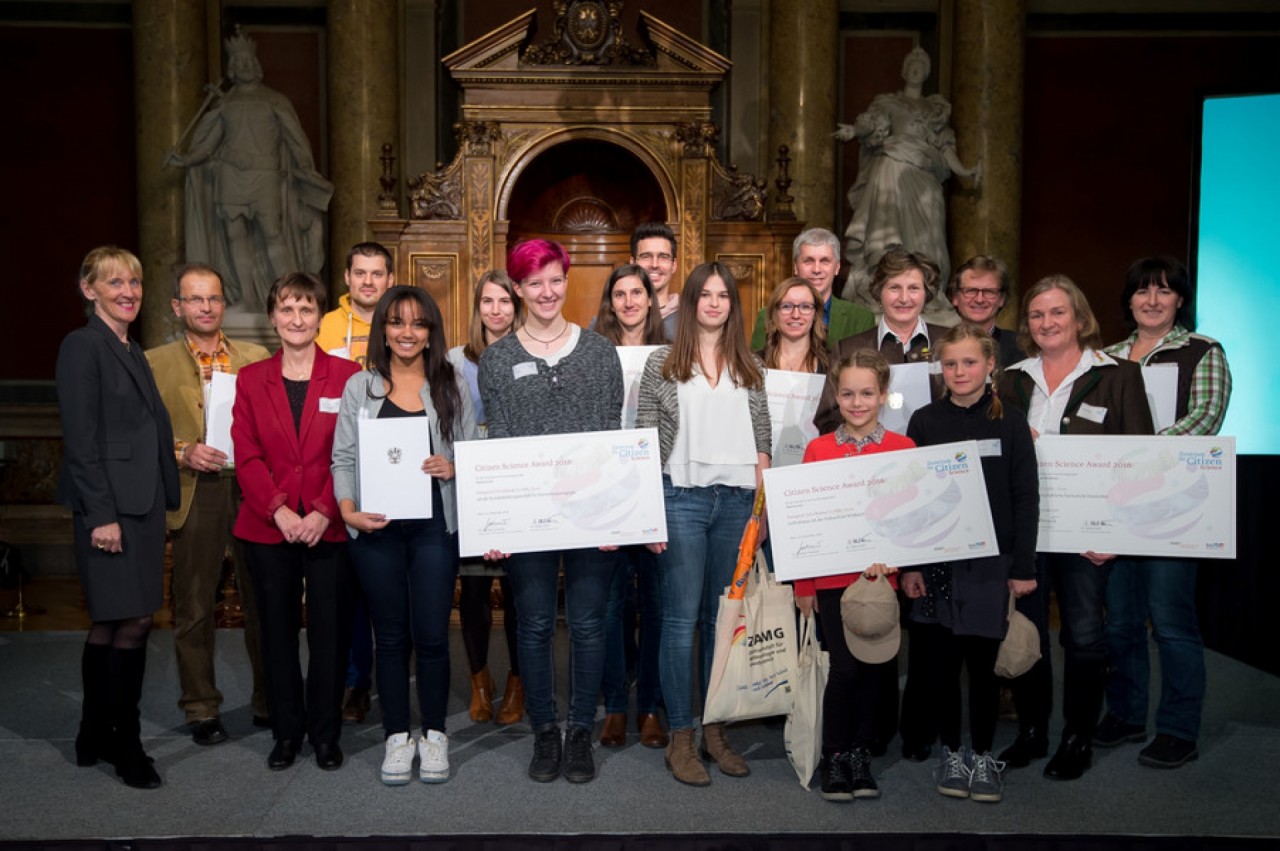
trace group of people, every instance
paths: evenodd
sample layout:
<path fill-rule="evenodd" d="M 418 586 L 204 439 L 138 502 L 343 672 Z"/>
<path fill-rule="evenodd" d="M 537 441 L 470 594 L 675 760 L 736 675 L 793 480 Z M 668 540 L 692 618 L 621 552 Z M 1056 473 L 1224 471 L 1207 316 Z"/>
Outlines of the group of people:
<path fill-rule="evenodd" d="M 717 261 L 696 265 L 675 295 L 676 237 L 665 224 L 644 224 L 632 236 L 630 262 L 610 274 L 590 328 L 564 316 L 571 257 L 558 243 L 528 239 L 475 284 L 467 342 L 449 349 L 440 308 L 424 289 L 395 285 L 391 254 L 374 242 L 354 246 L 347 260 L 348 297 L 327 316 L 328 288 L 308 272 L 279 276 L 267 295 L 267 314 L 281 342 L 275 356 L 221 334 L 224 299 L 218 271 L 198 264 L 176 270 L 173 306 L 184 336 L 145 355 L 127 332 L 141 305 L 141 265 L 128 251 L 97 248 L 83 262 L 79 286 L 94 315 L 63 342 L 56 373 L 67 445 L 59 495 L 73 509 L 77 560 L 92 623 L 83 653 L 84 713 L 75 749 L 79 765 L 107 760 L 128 785 L 152 789 L 162 782 L 140 744 L 138 710 L 150 616 L 161 604 L 166 509 L 173 542 L 175 633 L 184 711 L 198 745 L 225 741 L 213 671 L 213 605 L 224 554 L 234 541 L 254 677 L 253 722 L 273 728 L 269 769 L 290 767 L 308 739 L 319 768 L 338 769 L 351 644 L 370 630 L 352 615 L 357 599 L 367 607 L 386 746 L 379 776 L 385 784 L 448 780 L 449 619 L 461 569 L 460 611 L 476 721 L 493 720 L 496 696 L 487 664 L 493 579 L 499 579 L 511 669 L 495 720 L 513 724 L 527 712 L 533 733 L 532 780 L 592 781 L 596 705 L 605 700 L 600 746 L 625 745 L 632 669 L 640 744 L 661 749 L 676 781 L 700 787 L 712 782 L 707 761 L 731 778 L 751 773 L 722 723 L 695 724 L 708 687 L 719 598 L 733 574 L 739 541 L 774 451 L 765 376 L 772 369 L 827 375 L 805 463 L 963 440 L 977 440 L 1000 555 L 903 569 L 885 564 L 793 584 L 799 617 L 816 617 L 832 662 L 823 702 L 821 796 L 837 802 L 880 795 L 870 763 L 900 733 L 904 758 L 923 762 L 941 745 L 935 776 L 942 795 L 1000 801 L 1005 770 L 1047 756 L 1052 681 L 1048 649 L 1048 592 L 1057 592 L 1065 657 L 1062 741 L 1044 774 L 1074 780 L 1090 767 L 1092 749 L 1146 739 L 1148 668 L 1145 624 L 1150 620 L 1160 651 L 1162 688 L 1154 741 L 1140 753 L 1143 764 L 1173 768 L 1195 758 L 1205 672 L 1194 607 L 1194 561 L 1037 553 L 1038 485 L 1033 439 L 1042 434 L 1153 434 L 1139 364 L 1178 364 L 1178 419 L 1163 434 L 1215 434 L 1231 392 L 1222 346 L 1190 330 L 1191 285 L 1177 261 L 1149 258 L 1131 267 L 1120 301 L 1134 334 L 1104 351 L 1096 318 L 1082 292 L 1063 275 L 1042 279 L 1023 294 L 1017 336 L 994 325 L 1012 287 L 1003 263 L 983 256 L 961 265 L 945 288 L 961 322 L 947 329 L 920 318 L 942 283 L 932 260 L 897 246 L 885 252 L 869 283 L 881 315 L 832 296 L 841 245 L 829 230 L 804 230 L 794 243 L 794 275 L 775 287 L 749 341 L 734 274 Z M 639 380 L 635 426 L 657 429 L 668 540 L 641 546 L 512 553 L 493 550 L 459 567 L 454 448 L 459 441 L 620 429 L 625 389 L 618 347 L 652 346 Z M 360 440 L 363 420 L 423 417 L 431 450 L 413 463 L 429 478 L 430 520 L 393 519 L 361 507 Z M 1002 683 L 993 670 L 1012 598 L 1040 631 L 1041 661 L 1011 684 L 1020 734 L 997 758 L 993 747 Z M 880 420 L 895 363 L 930 363 L 932 401 L 914 413 L 904 435 L 888 431 Z M 232 458 L 208 445 L 202 411 L 213 372 L 236 373 Z M 899 610 L 908 629 L 907 684 L 899 700 L 897 646 L 857 639 L 852 619 Z M 554 648 L 561 579 L 570 646 L 566 728 L 557 712 Z M 961 737 L 961 670 L 969 670 L 969 745 Z M 308 654 L 305 676 L 298 647 L 305 604 Z M 411 663 L 421 724 L 412 727 Z"/>

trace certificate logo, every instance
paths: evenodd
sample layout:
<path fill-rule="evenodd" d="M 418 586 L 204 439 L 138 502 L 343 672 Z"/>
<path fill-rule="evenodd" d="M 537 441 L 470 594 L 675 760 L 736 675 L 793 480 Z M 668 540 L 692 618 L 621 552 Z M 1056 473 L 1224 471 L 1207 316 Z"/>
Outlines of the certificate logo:
<path fill-rule="evenodd" d="M 1179 452 L 1144 447 L 1126 455 L 1112 467 L 1113 484 L 1107 494 L 1106 500 L 1114 519 L 1136 535 L 1155 540 L 1168 540 L 1176 538 L 1194 527 L 1203 517 L 1204 506 L 1211 491 L 1205 472 L 1221 468 L 1221 458 L 1212 458 L 1212 452 Z"/>
<path fill-rule="evenodd" d="M 393 465 L 397 465 L 400 464 L 402 457 L 402 449 L 398 447 L 390 447 L 387 451 L 388 462 Z"/>

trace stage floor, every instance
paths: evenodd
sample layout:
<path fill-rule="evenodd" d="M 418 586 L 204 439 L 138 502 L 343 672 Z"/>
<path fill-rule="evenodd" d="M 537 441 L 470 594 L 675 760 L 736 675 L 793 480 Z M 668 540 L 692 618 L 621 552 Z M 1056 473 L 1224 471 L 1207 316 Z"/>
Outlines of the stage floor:
<path fill-rule="evenodd" d="M 756 722 L 732 726 L 729 736 L 751 763 L 752 776 L 737 780 L 714 773 L 711 787 L 696 789 L 677 784 L 663 766 L 663 752 L 642 748 L 635 736 L 620 750 L 596 748 L 598 778 L 589 784 L 534 783 L 524 774 L 533 748 L 527 722 L 505 728 L 471 723 L 466 712 L 469 692 L 460 638 L 453 635 L 453 685 L 450 697 L 451 779 L 446 784 L 385 787 L 378 780 L 383 738 L 376 706 L 367 723 L 343 728 L 344 768 L 331 774 L 317 770 L 308 748 L 293 769 L 272 773 L 264 766 L 272 735 L 250 725 L 247 665 L 239 630 L 219 630 L 218 669 L 230 742 L 205 749 L 192 743 L 176 707 L 177 679 L 170 631 L 156 630 L 151 637 L 143 710 L 143 737 L 166 785 L 152 792 L 123 787 L 109 767 L 76 768 L 72 746 L 80 714 L 79 658 L 84 632 L 0 633 L 0 841 L 183 837 L 363 837 L 549 835 L 796 834 L 1027 834 L 1080 838 L 1080 834 L 1158 837 L 1280 837 L 1280 679 L 1211 652 L 1200 760 L 1175 771 L 1158 771 L 1137 765 L 1138 744 L 1095 753 L 1095 767 L 1077 782 L 1054 782 L 1041 776 L 1043 761 L 1007 774 L 1005 801 L 997 806 L 946 798 L 935 792 L 931 765 L 902 761 L 898 741 L 872 766 L 884 793 L 879 800 L 834 805 L 801 788 L 784 754 L 781 728 Z M 500 688 L 507 672 L 502 634 L 493 632 L 493 674 Z M 997 747 L 1013 739 L 1014 725 L 1002 721 Z"/>

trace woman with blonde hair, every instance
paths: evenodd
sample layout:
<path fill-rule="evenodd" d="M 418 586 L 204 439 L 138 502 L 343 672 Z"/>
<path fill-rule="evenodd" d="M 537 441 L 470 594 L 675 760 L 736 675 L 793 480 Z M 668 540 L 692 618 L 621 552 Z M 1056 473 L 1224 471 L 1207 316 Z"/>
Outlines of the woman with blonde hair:
<path fill-rule="evenodd" d="M 503 627 L 508 651 L 509 671 L 496 719 L 498 724 L 507 725 L 519 721 L 524 711 L 524 691 L 521 679 L 517 646 L 518 616 L 513 592 L 505 570 L 498 564 L 478 559 L 465 559 L 460 565 L 460 594 L 458 607 L 461 632 L 470 670 L 471 686 L 470 719 L 478 723 L 494 720 L 494 682 L 488 667 L 489 642 L 493 618 L 490 598 L 494 579 L 498 581 L 503 605 Z M 481 275 L 473 289 L 472 310 L 467 344 L 449 349 L 448 360 L 466 380 L 480 436 L 486 435 L 486 418 L 477 380 L 479 360 L 486 348 L 516 330 L 521 304 L 514 284 L 503 270 L 490 270 Z"/>
<path fill-rule="evenodd" d="M 140 344 L 127 331 L 142 307 L 142 267 L 136 255 L 111 245 L 90 250 L 80 267 L 79 292 L 94 309 L 86 325 L 68 334 L 58 352 L 56 376 L 64 449 L 56 498 L 73 511 L 74 556 L 91 622 L 81 661 L 84 694 L 81 725 L 75 743 L 77 766 L 93 766 L 99 759 L 113 764 L 124 783 L 134 788 L 158 788 L 162 782 L 141 744 L 139 708 L 152 614 L 164 604 L 165 510 L 179 507 L 179 482 L 170 419 Z"/>

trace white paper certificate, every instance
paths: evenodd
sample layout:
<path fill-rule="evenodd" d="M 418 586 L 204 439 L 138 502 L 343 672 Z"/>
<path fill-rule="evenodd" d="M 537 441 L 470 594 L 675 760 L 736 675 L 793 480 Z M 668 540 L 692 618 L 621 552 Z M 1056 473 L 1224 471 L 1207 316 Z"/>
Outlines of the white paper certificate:
<path fill-rule="evenodd" d="M 431 476 L 422 470 L 422 464 L 431 453 L 428 417 L 405 417 L 386 419 L 359 419 L 357 425 L 358 431 L 360 495 L 359 511 L 382 514 L 391 520 L 430 519 L 432 514 Z"/>
<path fill-rule="evenodd" d="M 1086 551 L 1141 556 L 1171 556 L 1185 558 L 1236 558 L 1235 512 L 1236 496 L 1235 438 L 1220 436 L 1042 436 L 1035 441 L 1040 474 L 1040 523 L 1037 550 L 1048 552 L 1080 553 Z"/>
<path fill-rule="evenodd" d="M 228 454 L 227 466 L 234 465 L 234 451 L 231 435 L 232 414 L 236 389 L 236 375 L 228 373 L 213 372 L 210 383 L 205 387 L 206 396 L 205 401 L 206 420 L 205 425 L 205 444 Z"/>
<path fill-rule="evenodd" d="M 1155 430 L 1158 432 L 1172 425 L 1176 420 L 1177 385 L 1179 373 L 1177 364 L 1168 363 L 1150 365 L 1142 368 L 1143 380 Z"/>
<path fill-rule="evenodd" d="M 667 541 L 657 430 L 650 428 L 460 442 L 455 446 L 461 555 L 474 556 L 493 550 L 516 553 Z"/>
<path fill-rule="evenodd" d="M 640 381 L 648 356 L 661 347 L 657 346 L 619 346 L 616 350 L 621 364 L 624 387 L 624 402 L 622 410 L 622 428 L 630 429 L 635 427 L 637 412 Z"/>
<path fill-rule="evenodd" d="M 890 366 L 891 375 L 886 403 L 882 407 L 879 419 L 887 430 L 905 434 L 912 414 L 917 410 L 929 404 L 932 400 L 931 393 L 930 363 L 922 363 L 896 364 Z"/>
<path fill-rule="evenodd" d="M 804 451 L 809 441 L 818 436 L 818 430 L 813 423 L 826 379 L 825 375 L 768 369 L 765 380 L 773 437 L 772 467 L 782 467 L 801 463 Z"/>
<path fill-rule="evenodd" d="M 996 555 L 997 549 L 977 442 L 966 442 L 852 457 L 765 471 L 764 480 L 776 575 L 781 581 L 858 572 L 877 562 L 896 567 Z"/>

